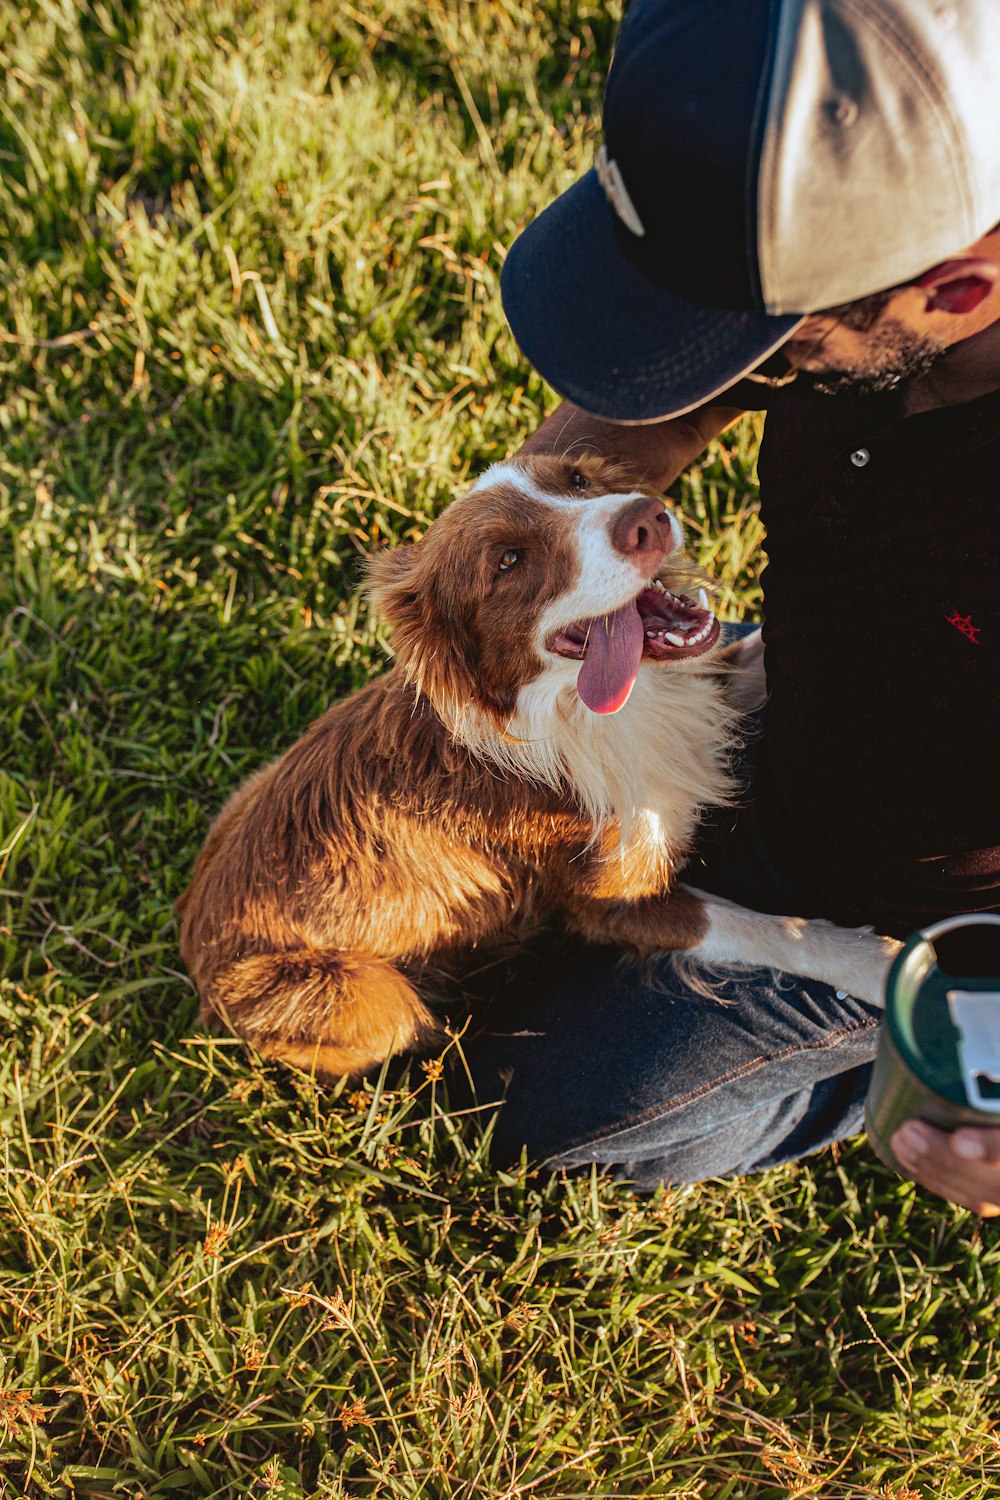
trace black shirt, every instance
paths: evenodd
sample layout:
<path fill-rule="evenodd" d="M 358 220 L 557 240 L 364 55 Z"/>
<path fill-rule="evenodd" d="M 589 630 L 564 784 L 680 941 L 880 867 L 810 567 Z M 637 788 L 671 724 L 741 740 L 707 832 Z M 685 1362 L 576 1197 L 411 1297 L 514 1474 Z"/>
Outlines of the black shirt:
<path fill-rule="evenodd" d="M 743 405 L 769 408 L 759 462 L 762 518 L 767 530 L 764 633 L 769 699 L 756 798 L 761 827 L 781 867 L 810 898 L 811 913 L 900 935 L 952 912 L 1000 910 L 1000 393 L 904 419 L 899 395 L 859 398 L 774 391 L 743 382 L 731 395 Z"/>

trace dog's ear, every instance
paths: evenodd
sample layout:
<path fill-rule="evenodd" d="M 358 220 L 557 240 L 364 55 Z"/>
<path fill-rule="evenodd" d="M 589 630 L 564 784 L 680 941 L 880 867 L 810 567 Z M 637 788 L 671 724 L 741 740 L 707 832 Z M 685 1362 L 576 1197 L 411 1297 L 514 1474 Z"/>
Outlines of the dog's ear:
<path fill-rule="evenodd" d="M 474 638 L 454 602 L 447 578 L 436 577 L 428 562 L 424 540 L 417 543 L 383 551 L 371 558 L 368 564 L 369 598 L 388 626 L 397 663 L 404 676 L 426 697 L 442 717 L 452 722 L 471 705 L 480 701 L 476 680 L 478 653 Z"/>
<path fill-rule="evenodd" d="M 421 613 L 416 588 L 422 542 L 385 549 L 367 558 L 366 575 L 370 602 L 394 635 L 397 627 L 404 627 Z"/>

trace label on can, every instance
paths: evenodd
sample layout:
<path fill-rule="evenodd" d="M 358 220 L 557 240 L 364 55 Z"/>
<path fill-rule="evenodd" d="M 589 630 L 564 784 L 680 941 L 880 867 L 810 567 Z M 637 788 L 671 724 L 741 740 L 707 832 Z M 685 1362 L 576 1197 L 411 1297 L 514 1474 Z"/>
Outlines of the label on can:
<path fill-rule="evenodd" d="M 967 1103 L 992 1114 L 1000 1114 L 1000 991 L 982 991 L 950 990 L 947 996 L 952 1019 L 959 1033 L 958 1054 L 962 1068 Z"/>

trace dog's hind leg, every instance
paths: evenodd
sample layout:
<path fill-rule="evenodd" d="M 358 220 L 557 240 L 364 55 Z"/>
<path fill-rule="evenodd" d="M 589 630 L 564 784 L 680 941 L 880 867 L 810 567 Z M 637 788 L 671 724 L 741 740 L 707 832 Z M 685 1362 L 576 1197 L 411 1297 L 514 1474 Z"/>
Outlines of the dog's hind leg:
<path fill-rule="evenodd" d="M 326 1077 L 358 1078 L 393 1054 L 430 1047 L 441 1034 L 439 1025 L 405 977 L 388 962 L 367 956 L 303 949 L 267 952 L 240 959 L 215 974 L 202 1003 L 203 1019 L 216 1017 L 266 1057 L 277 1059 Z"/>

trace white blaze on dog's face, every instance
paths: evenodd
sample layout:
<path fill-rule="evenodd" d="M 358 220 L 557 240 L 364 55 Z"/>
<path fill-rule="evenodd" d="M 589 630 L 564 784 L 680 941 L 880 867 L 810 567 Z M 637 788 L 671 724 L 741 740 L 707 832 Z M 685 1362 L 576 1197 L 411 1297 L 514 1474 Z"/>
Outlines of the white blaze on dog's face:
<path fill-rule="evenodd" d="M 668 592 L 654 580 L 660 567 L 681 542 L 680 528 L 659 499 L 629 486 L 619 468 L 595 458 L 529 457 L 493 466 L 469 493 L 450 505 L 417 544 L 383 553 L 372 563 L 373 596 L 391 626 L 400 667 L 449 718 L 463 705 L 485 708 L 503 723 L 514 712 L 519 691 L 550 667 L 564 672 L 566 661 L 580 662 L 576 687 L 583 702 L 597 714 L 615 713 L 626 702 L 642 661 L 677 662 L 701 655 L 715 644 L 720 630 L 708 606 Z"/>

